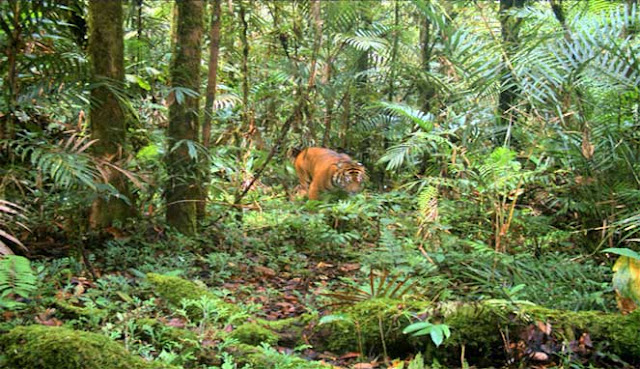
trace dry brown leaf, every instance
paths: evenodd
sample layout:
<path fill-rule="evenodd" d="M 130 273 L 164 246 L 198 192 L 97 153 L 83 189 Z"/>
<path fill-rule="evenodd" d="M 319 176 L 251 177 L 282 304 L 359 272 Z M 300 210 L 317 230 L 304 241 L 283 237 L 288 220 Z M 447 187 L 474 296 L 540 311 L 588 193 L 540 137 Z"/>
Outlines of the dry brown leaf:
<path fill-rule="evenodd" d="M 334 265 L 322 262 L 319 262 L 316 267 L 319 269 L 327 268 L 331 268 L 335 266 Z"/>
<path fill-rule="evenodd" d="M 343 264 L 340 268 L 341 271 L 346 272 L 358 270 L 360 269 L 360 264 L 358 263 L 345 263 L 347 264 Z"/>
<path fill-rule="evenodd" d="M 541 321 L 536 321 L 536 324 L 539 330 L 543 332 L 544 334 L 549 335 L 551 334 L 551 327 L 550 323 L 546 323 Z"/>
<path fill-rule="evenodd" d="M 549 355 L 543 352 L 534 352 L 529 356 L 531 360 L 538 361 L 548 361 L 549 359 Z"/>
<path fill-rule="evenodd" d="M 358 363 L 353 366 L 354 369 L 371 369 L 375 368 L 375 366 L 369 363 Z"/>
<path fill-rule="evenodd" d="M 581 147 L 581 151 L 584 157 L 589 160 L 593 157 L 595 149 L 595 147 L 590 141 L 590 135 L 588 129 L 584 129 L 583 132 Z"/>
<path fill-rule="evenodd" d="M 82 295 L 85 291 L 85 286 L 84 288 L 83 284 L 77 284 L 74 290 L 74 296 L 78 296 Z"/>
<path fill-rule="evenodd" d="M 272 269 L 264 266 L 262 266 L 258 265 L 254 267 L 254 271 L 259 274 L 261 274 L 270 277 L 276 276 L 277 273 Z"/>

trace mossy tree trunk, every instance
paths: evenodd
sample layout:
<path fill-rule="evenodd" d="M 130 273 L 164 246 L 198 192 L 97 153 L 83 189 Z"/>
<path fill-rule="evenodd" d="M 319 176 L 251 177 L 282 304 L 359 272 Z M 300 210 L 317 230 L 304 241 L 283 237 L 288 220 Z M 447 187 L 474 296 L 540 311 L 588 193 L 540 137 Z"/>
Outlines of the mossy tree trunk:
<path fill-rule="evenodd" d="M 165 195 L 167 203 L 166 219 L 169 225 L 186 234 L 194 234 L 196 230 L 196 203 L 199 198 L 199 190 L 201 177 L 197 158 L 203 156 L 192 154 L 198 139 L 199 127 L 199 97 L 191 94 L 185 94 L 183 89 L 188 89 L 199 95 L 201 50 L 203 31 L 204 2 L 200 0 L 175 1 L 177 11 L 176 40 L 171 67 L 172 103 L 169 109 L 169 120 L 168 137 L 169 149 L 165 158 L 169 176 Z"/>
<path fill-rule="evenodd" d="M 122 90 L 125 76 L 124 64 L 123 17 L 123 5 L 121 0 L 106 1 L 92 0 L 89 4 L 89 51 L 92 74 L 92 80 L 95 86 L 91 91 L 92 104 L 90 110 L 91 136 L 98 141 L 93 146 L 94 154 L 104 160 L 117 165 L 124 156 L 126 136 L 126 123 L 123 103 L 113 92 Z M 130 205 L 121 198 L 111 196 L 107 198 L 100 197 L 92 204 L 89 222 L 92 228 L 103 228 L 111 225 L 115 222 L 122 222 L 133 213 Z M 123 174 L 115 169 L 107 168 L 108 182 L 122 195 L 130 199 L 128 185 Z"/>
<path fill-rule="evenodd" d="M 209 56 L 208 75 L 202 132 L 202 141 L 204 149 L 209 151 L 210 147 L 211 131 L 211 125 L 214 103 L 216 95 L 218 61 L 220 44 L 221 8 L 221 0 L 211 0 L 211 8 L 210 39 L 209 52 Z M 203 180 L 200 186 L 200 198 L 197 204 L 197 215 L 198 219 L 203 219 L 206 214 L 206 203 L 208 196 L 208 186 L 211 177 L 209 160 L 206 156 L 203 161 Z"/>

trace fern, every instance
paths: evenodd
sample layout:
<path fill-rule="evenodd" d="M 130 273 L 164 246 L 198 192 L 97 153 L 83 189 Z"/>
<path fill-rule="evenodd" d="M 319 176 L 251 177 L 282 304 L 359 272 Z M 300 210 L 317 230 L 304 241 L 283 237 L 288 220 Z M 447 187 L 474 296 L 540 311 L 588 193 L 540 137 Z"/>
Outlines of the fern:
<path fill-rule="evenodd" d="M 33 292 L 37 289 L 37 278 L 31 267 L 29 260 L 21 256 L 11 255 L 6 255 L 0 259 L 0 306 L 9 309 L 18 309 L 24 306 L 24 303 L 14 300 L 18 297 L 25 298 L 29 298 Z"/>
<path fill-rule="evenodd" d="M 19 159 L 30 164 L 40 173 L 46 175 L 58 188 L 87 188 L 96 191 L 100 188 L 109 192 L 114 191 L 100 184 L 107 181 L 106 166 L 125 173 L 129 179 L 136 180 L 131 174 L 119 168 L 100 161 L 88 154 L 87 149 L 96 141 L 75 133 L 55 143 L 51 143 L 39 135 L 32 133 L 25 133 L 9 144 Z"/>
<path fill-rule="evenodd" d="M 322 295 L 332 298 L 335 302 L 329 305 L 335 306 L 338 305 L 350 305 L 377 298 L 401 299 L 415 288 L 417 281 L 410 278 L 406 278 L 402 279 L 399 273 L 391 277 L 389 271 L 384 271 L 376 277 L 373 269 L 371 269 L 369 275 L 368 283 L 360 286 L 347 286 L 344 292 L 327 293 Z"/>
<path fill-rule="evenodd" d="M 418 198 L 418 206 L 419 210 L 423 217 L 420 222 L 434 222 L 438 217 L 438 191 L 436 187 L 432 186 L 427 186 L 419 193 Z"/>

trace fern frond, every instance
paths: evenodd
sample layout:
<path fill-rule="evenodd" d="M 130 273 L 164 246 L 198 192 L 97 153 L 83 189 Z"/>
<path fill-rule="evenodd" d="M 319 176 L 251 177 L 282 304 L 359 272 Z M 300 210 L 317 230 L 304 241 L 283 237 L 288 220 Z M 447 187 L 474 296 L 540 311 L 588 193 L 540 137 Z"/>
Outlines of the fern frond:
<path fill-rule="evenodd" d="M 37 288 L 38 280 L 30 265 L 30 261 L 22 256 L 10 255 L 0 256 L 0 307 L 4 307 L 14 309 L 24 306 L 24 303 L 15 301 L 15 297 L 19 296 L 23 298 L 28 298 Z"/>
<path fill-rule="evenodd" d="M 435 221 L 438 216 L 438 191 L 436 187 L 432 186 L 427 186 L 421 190 L 418 196 L 417 203 L 418 201 L 418 208 L 420 212 L 423 216 L 422 221 L 431 222 Z"/>
<path fill-rule="evenodd" d="M 382 102 L 379 104 L 389 111 L 401 117 L 409 119 L 415 124 L 421 128 L 426 132 L 430 132 L 433 128 L 433 124 L 434 116 L 430 113 L 425 113 L 421 111 L 402 104 L 390 103 L 386 102 Z"/>
<path fill-rule="evenodd" d="M 341 33 L 336 34 L 334 41 L 335 43 L 339 44 L 343 42 L 359 51 L 387 51 L 389 47 L 388 41 L 383 38 L 377 36 L 375 31 L 369 30 L 357 30 L 354 35 L 343 34 Z"/>

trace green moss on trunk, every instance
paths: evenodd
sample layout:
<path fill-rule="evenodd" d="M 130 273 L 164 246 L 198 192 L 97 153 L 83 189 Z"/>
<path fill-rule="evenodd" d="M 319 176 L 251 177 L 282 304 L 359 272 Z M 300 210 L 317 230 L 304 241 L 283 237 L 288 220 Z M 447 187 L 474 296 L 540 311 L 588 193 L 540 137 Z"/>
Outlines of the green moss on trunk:
<path fill-rule="evenodd" d="M 200 79 L 201 47 L 203 35 L 203 24 L 204 2 L 199 0 L 176 1 L 177 13 L 176 40 L 171 67 L 171 84 L 174 89 L 172 93 L 173 99 L 169 109 L 169 127 L 168 132 L 169 148 L 166 161 L 169 177 L 166 194 L 167 207 L 166 218 L 168 223 L 179 231 L 186 234 L 194 234 L 196 230 L 196 203 L 199 198 L 199 185 L 201 177 L 197 160 L 190 155 L 189 145 L 198 142 L 199 122 L 199 96 L 190 96 L 179 90 L 186 88 L 199 95 Z"/>
<path fill-rule="evenodd" d="M 158 363 L 149 363 L 136 356 L 130 354 L 119 344 L 99 334 L 77 331 L 61 327 L 51 327 L 36 325 L 16 327 L 8 333 L 0 336 L 0 367 L 10 369 L 108 369 L 138 369 L 167 368 L 171 367 Z"/>

